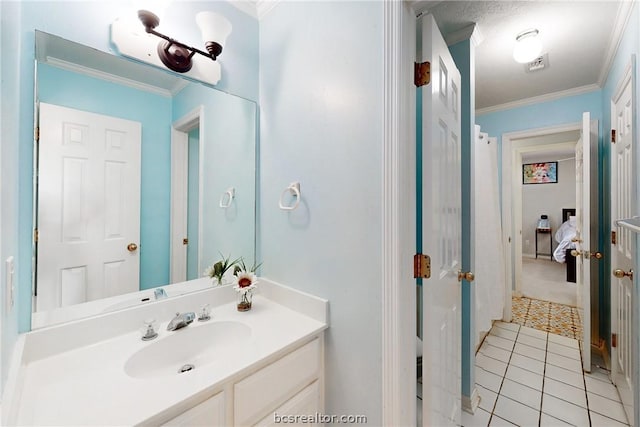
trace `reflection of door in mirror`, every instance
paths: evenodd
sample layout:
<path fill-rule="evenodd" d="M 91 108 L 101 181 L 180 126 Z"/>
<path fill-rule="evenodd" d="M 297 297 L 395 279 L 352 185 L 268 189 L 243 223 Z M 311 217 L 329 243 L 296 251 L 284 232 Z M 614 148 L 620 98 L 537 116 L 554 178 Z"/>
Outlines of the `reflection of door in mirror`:
<path fill-rule="evenodd" d="M 37 189 L 38 223 L 37 281 L 35 311 L 42 311 L 139 290 L 140 175 L 141 126 L 138 122 L 42 103 L 39 109 L 40 124 L 38 185 Z"/>
<path fill-rule="evenodd" d="M 178 283 L 200 277 L 199 254 L 200 206 L 199 202 L 200 182 L 199 166 L 200 158 L 200 133 L 201 117 L 203 108 L 201 106 L 173 123 L 171 141 L 171 274 L 171 283 Z"/>

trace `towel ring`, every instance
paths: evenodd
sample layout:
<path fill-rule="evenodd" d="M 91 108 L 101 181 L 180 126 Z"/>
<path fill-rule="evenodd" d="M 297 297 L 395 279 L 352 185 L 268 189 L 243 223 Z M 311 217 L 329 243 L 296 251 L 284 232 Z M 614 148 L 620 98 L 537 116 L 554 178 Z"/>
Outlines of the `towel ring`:
<path fill-rule="evenodd" d="M 229 187 L 222 195 L 220 199 L 219 206 L 221 208 L 229 208 L 235 196 L 235 191 L 234 187 Z"/>
<path fill-rule="evenodd" d="M 280 197 L 279 204 L 280 209 L 285 210 L 293 210 L 297 208 L 300 202 L 301 195 L 300 188 L 300 182 L 293 182 L 282 192 Z M 288 192 L 295 197 L 295 203 L 290 206 L 285 206 L 283 203 L 283 199 L 287 192 Z"/>

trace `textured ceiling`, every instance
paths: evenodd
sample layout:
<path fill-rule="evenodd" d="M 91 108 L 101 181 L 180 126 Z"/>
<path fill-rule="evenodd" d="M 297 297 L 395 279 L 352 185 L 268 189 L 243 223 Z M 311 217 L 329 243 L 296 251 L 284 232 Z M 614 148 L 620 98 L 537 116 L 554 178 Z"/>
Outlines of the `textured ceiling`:
<path fill-rule="evenodd" d="M 614 27 L 621 2 L 611 1 L 419 1 L 413 4 L 419 10 L 432 13 L 445 39 L 471 24 L 476 24 L 482 40 L 476 50 L 476 109 L 484 109 L 537 96 L 598 84 L 606 65 L 607 55 L 614 40 Z M 543 45 L 543 53 L 548 53 L 548 67 L 540 71 L 527 73 L 523 64 L 516 63 L 512 57 L 515 36 L 520 32 L 530 28 L 537 28 Z"/>

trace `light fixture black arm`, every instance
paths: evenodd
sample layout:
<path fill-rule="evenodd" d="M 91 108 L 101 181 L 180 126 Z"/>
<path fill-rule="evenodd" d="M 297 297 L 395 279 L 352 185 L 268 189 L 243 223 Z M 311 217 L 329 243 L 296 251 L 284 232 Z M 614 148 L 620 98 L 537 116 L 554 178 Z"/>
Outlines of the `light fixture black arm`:
<path fill-rule="evenodd" d="M 190 51 L 189 58 L 193 57 L 197 53 L 210 58 L 215 61 L 222 50 L 222 47 L 218 43 L 212 42 L 207 42 L 205 45 L 209 52 L 205 52 L 195 47 L 189 46 L 163 34 L 157 31 L 150 27 L 145 27 L 145 32 L 152 34 L 165 40 L 171 45 L 175 45 Z"/>

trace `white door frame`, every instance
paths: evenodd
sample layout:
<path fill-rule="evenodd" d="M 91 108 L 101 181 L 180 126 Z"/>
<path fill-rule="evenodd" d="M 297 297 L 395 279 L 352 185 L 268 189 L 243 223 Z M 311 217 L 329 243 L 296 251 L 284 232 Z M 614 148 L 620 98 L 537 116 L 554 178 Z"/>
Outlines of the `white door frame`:
<path fill-rule="evenodd" d="M 404 1 L 385 0 L 383 4 L 383 100 L 382 165 L 383 169 L 382 194 L 382 256 L 385 261 L 382 266 L 382 406 L 381 425 L 416 425 L 416 400 L 416 285 L 413 276 L 413 256 L 415 252 L 416 226 L 416 182 L 415 87 L 412 83 L 416 48 L 416 14 L 411 4 Z"/>
<path fill-rule="evenodd" d="M 503 238 L 504 251 L 506 255 L 506 278 L 504 321 L 511 321 L 512 297 L 514 293 L 519 296 L 521 289 L 521 285 L 517 280 L 521 275 L 521 265 L 522 253 L 521 232 L 515 228 L 522 222 L 521 185 L 514 184 L 521 182 L 520 169 L 517 164 L 519 159 L 521 164 L 521 153 L 533 143 L 518 140 L 571 131 L 581 130 L 581 121 L 562 125 L 506 133 L 502 134 L 502 204 Z"/>
<path fill-rule="evenodd" d="M 171 133 L 171 208 L 170 231 L 170 283 L 176 283 L 186 281 L 187 277 L 187 246 L 182 242 L 187 235 L 188 181 L 188 133 L 197 127 L 200 133 L 199 156 L 199 170 L 202 170 L 202 156 L 204 132 L 204 106 L 200 105 L 172 124 Z M 202 214 L 202 181 L 198 185 L 199 198 L 198 215 L 198 235 L 201 236 Z M 198 255 L 202 252 L 202 239 L 198 239 Z M 201 272 L 200 256 L 198 256 L 198 271 Z"/>

